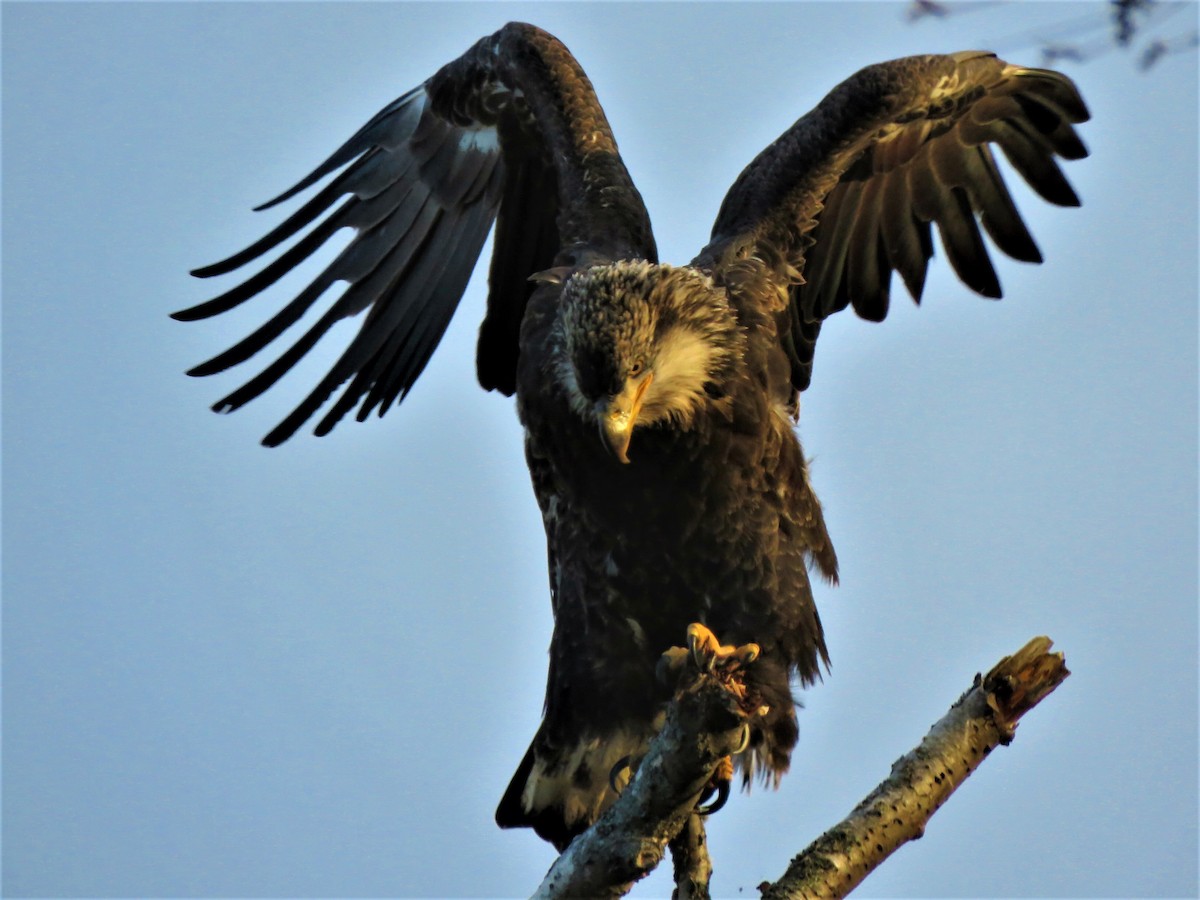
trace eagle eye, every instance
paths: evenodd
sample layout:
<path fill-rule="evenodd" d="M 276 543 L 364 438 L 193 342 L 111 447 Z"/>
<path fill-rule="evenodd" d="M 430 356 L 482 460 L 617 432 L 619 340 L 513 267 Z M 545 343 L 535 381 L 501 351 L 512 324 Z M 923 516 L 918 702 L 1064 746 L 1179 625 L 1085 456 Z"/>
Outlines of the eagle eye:
<path fill-rule="evenodd" d="M 644 361 L 639 359 L 632 363 L 629 369 L 629 373 L 630 377 L 637 377 L 642 373 L 645 367 Z"/>

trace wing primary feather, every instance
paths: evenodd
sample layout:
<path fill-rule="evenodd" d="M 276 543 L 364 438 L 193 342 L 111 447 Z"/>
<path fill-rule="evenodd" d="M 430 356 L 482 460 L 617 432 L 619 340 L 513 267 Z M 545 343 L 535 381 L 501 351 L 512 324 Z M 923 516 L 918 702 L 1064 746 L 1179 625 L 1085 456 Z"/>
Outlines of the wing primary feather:
<path fill-rule="evenodd" d="M 372 271 L 369 277 L 352 285 L 331 312 L 342 318 L 356 313 L 374 302 L 396 278 L 409 278 L 409 267 L 413 260 L 421 258 L 422 249 L 436 225 L 441 212 L 432 200 L 427 200 L 422 206 L 410 232 L 383 265 Z M 351 342 L 327 374 L 293 411 L 267 438 L 281 442 L 289 437 L 326 402 L 329 396 L 368 361 L 388 336 L 386 331 L 378 327 L 378 313 L 369 315 Z"/>
<path fill-rule="evenodd" d="M 259 257 L 292 236 L 328 209 L 341 195 L 354 192 L 362 199 L 362 175 L 371 168 L 384 169 L 371 165 L 380 159 L 380 150 L 372 149 L 352 166 L 323 188 L 299 209 L 261 238 L 242 250 L 218 262 L 193 270 L 190 274 L 196 277 L 205 278 L 226 274 Z"/>
<path fill-rule="evenodd" d="M 919 303 L 926 274 L 928 255 L 922 251 L 926 243 L 921 240 L 919 231 L 923 226 L 927 231 L 928 225 L 921 225 L 911 207 L 911 200 L 907 188 L 906 172 L 894 171 L 887 174 L 887 180 L 882 197 L 883 210 L 881 217 L 883 244 L 889 265 L 900 273 L 906 287 L 914 301 Z"/>
<path fill-rule="evenodd" d="M 453 224 L 457 217 L 442 211 L 431 197 L 424 207 L 419 242 L 405 239 L 403 251 L 373 272 L 368 280 L 362 283 L 368 298 L 381 292 L 394 293 L 396 283 L 403 281 L 402 293 L 389 297 L 387 303 L 374 306 L 359 332 L 328 375 L 283 424 L 291 426 L 288 436 L 322 406 L 333 391 L 348 378 L 355 376 L 332 409 L 318 424 L 314 433 L 324 435 L 375 385 L 386 360 L 380 351 L 399 328 L 402 342 L 413 325 L 405 327 L 397 323 L 415 323 L 432 312 L 422 301 L 429 279 L 447 264 L 447 254 L 459 236 Z M 484 217 L 490 226 L 490 211 L 484 210 Z"/>
<path fill-rule="evenodd" d="M 415 296 L 412 302 L 405 305 L 404 314 L 390 330 L 391 337 L 378 354 L 377 375 L 373 379 L 373 385 L 359 412 L 359 420 L 365 419 L 377 404 L 380 416 L 397 397 L 407 393 L 429 361 L 455 311 L 457 297 L 461 296 L 472 271 L 471 263 L 477 256 L 487 235 L 491 220 L 484 209 L 472 206 L 451 221 L 442 222 L 425 255 L 431 262 L 414 287 Z"/>
<path fill-rule="evenodd" d="M 394 347 L 388 357 L 391 361 L 382 383 L 378 412 L 380 416 L 393 404 L 403 399 L 423 372 L 454 314 L 457 299 L 464 291 L 472 273 L 471 263 L 478 256 L 490 228 L 492 218 L 473 207 L 459 226 L 460 241 L 453 247 L 450 256 L 425 304 L 430 313 L 421 316 L 403 346 Z M 363 419 L 371 411 L 364 408 Z"/>
<path fill-rule="evenodd" d="M 1088 154 L 1086 148 L 1074 130 L 1057 109 L 1044 105 L 1036 96 L 1028 94 L 1016 94 L 1015 98 L 1024 116 L 1041 135 L 1043 135 L 1056 154 L 1068 160 L 1084 159 Z"/>
<path fill-rule="evenodd" d="M 1092 118 L 1092 114 L 1087 110 L 1087 105 L 1070 79 L 1059 72 L 1052 71 L 1047 68 L 1028 68 L 1014 65 L 1010 69 L 1014 77 L 1009 79 L 1010 89 L 1023 95 L 1037 97 L 1040 102 L 1048 104 L 1070 124 L 1077 125 Z"/>
<path fill-rule="evenodd" d="M 355 268 L 361 268 L 361 263 L 355 264 L 355 258 L 367 256 L 364 252 L 365 245 L 350 245 L 286 306 L 249 335 L 224 352 L 188 371 L 189 376 L 209 376 L 246 361 L 294 324 L 334 282 L 343 279 L 353 281 Z M 408 229 L 419 209 L 409 185 L 399 182 L 394 186 L 395 191 L 382 194 L 365 203 L 350 198 L 342 209 L 357 213 L 352 217 L 356 227 L 375 226 L 386 218 L 393 232 Z M 350 288 L 336 301 L 342 317 L 355 312 L 350 306 L 357 292 Z M 349 224 L 349 216 L 334 224 Z M 323 223 L 326 227 L 340 214 Z M 390 216 L 383 216 L 384 210 L 390 210 Z M 205 312 L 201 306 L 196 309 Z M 373 203 L 377 199 L 383 203 Z"/>
<path fill-rule="evenodd" d="M 820 232 L 816 239 L 821 243 L 822 252 L 816 261 L 809 288 L 822 318 L 844 307 L 848 299 L 843 285 L 844 275 L 850 240 L 858 212 L 857 208 L 863 185 L 862 181 L 850 181 L 840 185 L 830 195 L 834 207 L 831 213 L 828 205 L 822 214 Z M 804 278 L 810 278 L 807 269 Z"/>
<path fill-rule="evenodd" d="M 477 132 L 467 132 L 460 137 L 451 137 L 459 146 L 459 152 L 445 155 L 450 157 L 448 164 L 443 166 L 435 178 L 426 167 L 422 167 L 422 173 L 428 182 L 437 186 L 435 194 L 444 207 L 451 208 L 470 203 L 472 193 L 478 189 L 490 173 L 490 162 L 494 163 L 495 155 L 482 152 L 475 148 L 474 142 L 480 138 Z"/>
<path fill-rule="evenodd" d="M 315 301 L 334 283 L 334 279 L 328 276 L 328 268 L 273 317 L 245 338 L 227 350 L 188 370 L 188 376 L 201 377 L 222 372 L 251 358 L 302 317 Z"/>
<path fill-rule="evenodd" d="M 294 344 L 270 365 L 243 386 L 218 402 L 213 408 L 219 412 L 233 411 L 258 396 L 274 384 L 301 359 L 336 322 L 362 309 L 367 304 L 360 302 L 359 294 L 367 294 L 372 298 L 377 292 L 376 284 L 368 280 L 353 283 L 331 308 Z M 348 362 L 357 356 L 364 341 L 364 328 L 357 336 L 328 374 L 294 411 L 267 437 L 282 442 L 320 406 L 334 389 L 355 370 Z M 405 240 L 397 252 L 412 252 L 409 243 Z M 421 227 L 420 216 L 413 227 Z M 431 204 L 425 204 L 422 209 L 428 208 Z"/>
<path fill-rule="evenodd" d="M 1016 118 L 1020 113 L 1020 108 L 1013 93 L 1017 85 L 1015 81 L 1010 83 L 1010 89 L 1002 93 L 985 96 L 979 99 L 971 106 L 967 117 L 970 122 L 982 126 L 994 125 L 999 122 Z"/>
<path fill-rule="evenodd" d="M 936 221 L 941 214 L 942 207 L 947 201 L 947 187 L 939 181 L 930 163 L 930 152 L 927 146 L 923 151 L 920 157 L 912 162 L 906 170 L 908 186 L 911 198 L 911 208 L 919 220 L 927 222 Z"/>
<path fill-rule="evenodd" d="M 222 413 L 232 412 L 258 396 L 274 384 L 308 352 L 340 317 L 331 308 L 306 333 L 266 368 L 248 382 L 213 405 L 213 410 Z"/>
<path fill-rule="evenodd" d="M 363 256 L 364 245 L 351 244 L 295 298 L 274 316 L 244 339 L 226 351 L 188 371 L 188 375 L 203 376 L 214 374 L 245 361 L 263 348 L 299 319 L 323 293 L 337 280 L 359 281 L 352 269 L 363 267 L 355 258 Z M 365 202 L 349 201 L 347 205 L 358 203 L 354 220 L 360 226 L 376 227 L 385 221 L 391 233 L 409 230 L 420 209 L 420 198 L 407 184 L 399 183 L 391 191 Z M 345 318 L 374 300 L 371 283 L 356 287 L 352 284 L 336 302 L 340 315 Z M 391 236 L 385 241 L 380 241 L 386 250 L 390 245 Z M 365 302 L 356 300 L 361 293 L 368 295 Z M 406 246 L 402 240 L 396 243 L 401 250 Z M 390 214 L 383 217 L 382 212 L 390 207 Z M 377 199 L 385 202 L 374 203 Z"/>
<path fill-rule="evenodd" d="M 356 201 L 352 199 L 347 201 L 332 215 L 320 223 L 276 259 L 242 283 L 210 300 L 173 314 L 173 318 L 182 321 L 192 321 L 211 317 L 235 308 L 272 285 L 319 249 L 332 235 L 344 225 L 344 217 L 353 207 Z"/>
<path fill-rule="evenodd" d="M 919 305 L 922 297 L 924 285 L 928 270 L 928 262 L 933 256 L 933 243 L 930 222 L 919 219 L 914 215 L 911 219 L 911 228 L 909 232 L 916 242 L 915 267 L 909 271 L 898 269 L 901 273 L 911 297 Z"/>
<path fill-rule="evenodd" d="M 1006 121 L 998 131 L 997 141 L 1006 158 L 1037 194 L 1049 202 L 1058 206 L 1073 207 L 1081 205 L 1079 199 L 1050 154 L 1046 153 L 1030 135 L 1015 121 Z"/>
<path fill-rule="evenodd" d="M 1057 111 L 1045 105 L 1032 96 L 1018 91 L 1013 96 L 1023 115 L 1038 132 L 1048 136 L 1055 132 L 1062 122 L 1062 117 Z"/>
<path fill-rule="evenodd" d="M 309 174 L 279 195 L 256 207 L 254 211 L 263 211 L 289 199 L 368 150 L 375 144 L 391 148 L 399 147 L 410 137 L 422 118 L 426 96 L 423 84 L 398 98 L 378 113 Z"/>
<path fill-rule="evenodd" d="M 1090 113 L 1080 94 L 1071 81 L 1060 73 L 1044 69 L 1027 68 L 1018 70 L 1018 78 L 1024 90 L 1051 104 L 1062 113 L 1068 123 L 1079 124 L 1090 120 Z"/>
<path fill-rule="evenodd" d="M 1010 257 L 1024 262 L 1039 263 L 1043 261 L 1039 248 L 1025 225 L 1001 175 L 995 164 L 990 147 L 982 144 L 967 154 L 967 166 L 970 172 L 969 189 L 973 202 L 980 212 L 980 221 L 986 231 L 999 248 Z"/>
<path fill-rule="evenodd" d="M 950 264 L 961 280 L 973 290 L 985 297 L 998 299 L 1002 296 L 999 282 L 980 234 L 965 192 L 960 188 L 952 188 L 948 193 L 948 202 L 944 204 L 937 222 L 940 236 Z"/>
<path fill-rule="evenodd" d="M 462 132 L 439 118 L 428 115 L 417 129 L 410 144 L 410 151 L 419 164 L 421 179 L 446 207 L 452 205 L 448 198 L 452 192 L 447 190 L 446 185 L 457 162 L 458 154 L 451 149 L 459 143 L 459 137 Z"/>
<path fill-rule="evenodd" d="M 429 217 L 437 204 L 420 185 L 396 184 L 396 194 L 374 210 L 365 210 L 358 227 L 359 233 L 355 240 L 346 246 L 333 265 L 335 277 L 350 282 L 353 287 L 340 297 L 338 302 L 349 306 L 351 297 L 365 296 L 365 302 L 356 304 L 354 310 L 361 309 L 383 295 L 383 287 L 373 275 L 385 261 L 403 258 L 413 253 L 422 239 L 423 229 L 429 227 Z"/>
<path fill-rule="evenodd" d="M 393 277 L 392 282 L 402 281 L 401 289 L 390 297 L 387 305 L 374 307 L 355 341 L 338 364 L 355 375 L 331 409 L 317 424 L 313 434 L 320 436 L 328 433 L 361 399 L 360 420 L 366 417 L 377 391 L 381 390 L 383 377 L 389 364 L 389 353 L 407 352 L 412 331 L 417 328 L 422 317 L 442 312 L 428 307 L 429 284 L 447 265 L 446 244 L 456 238 L 457 216 L 438 209 L 420 244 L 411 255 L 411 268 L 406 260 L 404 269 Z M 394 283 L 387 289 L 390 293 L 397 290 Z"/>
<path fill-rule="evenodd" d="M 971 183 L 969 168 L 969 148 L 964 146 L 952 131 L 930 145 L 927 154 L 928 162 L 940 182 L 949 187 L 965 187 Z"/>
<path fill-rule="evenodd" d="M 318 425 L 315 434 L 324 435 L 362 398 L 359 420 L 363 420 L 386 391 L 385 379 L 389 369 L 414 352 L 413 335 L 420 329 L 422 320 L 445 317 L 447 323 L 454 308 L 452 304 L 449 311 L 439 309 L 430 302 L 437 280 L 449 265 L 455 249 L 455 241 L 464 237 L 459 230 L 462 215 L 440 211 L 413 260 L 412 266 L 403 272 L 403 289 L 387 305 L 372 309 L 370 328 L 379 338 L 365 353 L 370 355 L 364 361 L 354 382 L 346 389 L 344 399 Z"/>
<path fill-rule="evenodd" d="M 352 197 L 273 262 L 238 286 L 210 300 L 193 307 L 173 314 L 174 318 L 185 321 L 207 318 L 232 309 L 269 287 L 317 250 L 342 227 L 354 227 L 362 233 L 393 213 L 411 187 L 408 181 L 401 179 L 388 190 L 365 201 Z M 363 242 L 350 244 L 330 267 L 334 279 L 353 279 L 353 273 L 349 271 L 351 261 L 363 255 L 374 246 L 368 237 Z"/>
<path fill-rule="evenodd" d="M 860 196 L 846 262 L 846 272 L 842 279 L 846 281 L 850 301 L 859 316 L 870 321 L 882 321 L 886 316 L 889 303 L 888 291 L 879 266 L 881 257 L 880 246 L 879 221 L 884 183 L 882 178 L 872 178 L 864 183 Z"/>

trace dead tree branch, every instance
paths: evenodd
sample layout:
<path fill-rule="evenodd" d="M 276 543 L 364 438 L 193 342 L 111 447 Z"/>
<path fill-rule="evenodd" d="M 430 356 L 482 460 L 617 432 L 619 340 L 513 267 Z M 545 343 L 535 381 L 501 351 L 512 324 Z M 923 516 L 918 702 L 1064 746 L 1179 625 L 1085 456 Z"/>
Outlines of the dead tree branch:
<path fill-rule="evenodd" d="M 921 837 L 927 821 L 997 745 L 1010 744 L 1020 717 L 1050 693 L 1069 675 L 1062 653 L 1050 653 L 1051 639 L 1038 636 L 1014 655 L 1003 659 L 984 677 L 976 676 L 975 683 L 931 729 L 919 746 L 894 763 L 890 774 L 845 820 L 825 833 L 792 861 L 784 875 L 775 883 L 762 885 L 763 900 L 844 897 L 886 858 L 906 842 Z"/>
<path fill-rule="evenodd" d="M 712 873 L 712 864 L 708 853 L 703 816 L 693 813 L 688 819 L 683 829 L 668 843 L 673 857 L 675 889 L 671 900 L 710 900 L 709 885 Z"/>
<path fill-rule="evenodd" d="M 1036 46 L 1040 48 L 1042 64 L 1048 67 L 1066 62 L 1079 63 L 1089 62 L 1115 50 L 1126 51 L 1135 50 L 1138 69 L 1145 72 L 1165 56 L 1194 51 L 1200 43 L 1200 36 L 1194 28 L 1170 35 L 1152 34 L 1177 13 L 1186 11 L 1195 5 L 1177 0 L 1109 0 L 1104 5 L 1094 4 L 1082 13 L 1052 24 L 1024 30 L 1018 34 L 991 39 L 987 42 L 993 49 L 1006 52 Z M 926 19 L 944 19 L 952 15 L 978 12 L 1004 3 L 972 2 L 935 2 L 931 0 L 910 0 L 904 16 L 910 23 Z"/>

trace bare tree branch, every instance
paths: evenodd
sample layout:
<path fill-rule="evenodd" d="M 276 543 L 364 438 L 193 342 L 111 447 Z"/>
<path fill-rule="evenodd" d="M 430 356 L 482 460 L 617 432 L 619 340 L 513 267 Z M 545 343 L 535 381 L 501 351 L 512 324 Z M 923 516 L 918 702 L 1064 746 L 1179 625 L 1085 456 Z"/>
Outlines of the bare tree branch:
<path fill-rule="evenodd" d="M 1040 49 L 1043 65 L 1051 66 L 1064 62 L 1084 63 L 1094 60 L 1114 50 L 1130 50 L 1141 44 L 1136 56 L 1138 68 L 1145 72 L 1165 56 L 1192 51 L 1200 44 L 1200 36 L 1195 29 L 1168 36 L 1148 34 L 1153 29 L 1159 29 L 1177 13 L 1194 8 L 1194 3 L 1160 0 L 1109 0 L 1104 4 L 1095 4 L 1084 13 L 1055 23 L 1024 29 L 1018 34 L 992 38 L 986 42 L 993 50 L 1010 52 L 1035 46 Z M 944 19 L 952 15 L 979 11 L 998 4 L 983 2 L 935 2 L 931 0 L 910 0 L 904 15 L 910 23 L 925 19 Z"/>
<path fill-rule="evenodd" d="M 576 838 L 554 864 L 533 897 L 541 899 L 576 897 L 616 898 L 624 895 L 634 883 L 654 869 L 662 859 L 666 847 L 695 816 L 693 812 L 719 761 L 736 750 L 741 740 L 745 715 L 736 696 L 716 676 L 704 674 L 678 693 L 668 708 L 665 724 L 639 765 L 636 776 L 615 803 L 588 831 Z M 698 874 L 696 859 L 685 866 L 687 873 Z"/>
<path fill-rule="evenodd" d="M 1013 656 L 1003 658 L 984 678 L 977 675 L 974 684 L 931 729 L 919 746 L 893 764 L 891 774 L 842 822 L 825 833 L 792 861 L 784 875 L 775 883 L 762 885 L 763 899 L 844 897 L 899 846 L 922 836 L 927 821 L 998 744 L 1010 744 L 1020 717 L 1056 688 L 1069 675 L 1062 653 L 1050 653 L 1051 639 L 1038 636 Z"/>
<path fill-rule="evenodd" d="M 669 844 L 673 857 L 675 889 L 671 900 L 710 900 L 709 885 L 712 873 L 712 864 L 708 853 L 703 817 L 693 812 L 681 832 Z"/>

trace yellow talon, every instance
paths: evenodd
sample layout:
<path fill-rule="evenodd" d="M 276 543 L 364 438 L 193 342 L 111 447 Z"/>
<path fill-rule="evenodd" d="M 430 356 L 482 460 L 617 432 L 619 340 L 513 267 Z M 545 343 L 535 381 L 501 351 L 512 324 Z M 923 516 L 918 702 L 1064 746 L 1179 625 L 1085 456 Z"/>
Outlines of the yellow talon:
<path fill-rule="evenodd" d="M 732 756 L 724 756 L 718 763 L 709 784 L 709 790 L 715 790 L 717 797 L 708 805 L 699 804 L 694 811 L 700 815 L 708 816 L 722 808 L 728 800 L 730 795 L 734 769 Z"/>
<path fill-rule="evenodd" d="M 688 649 L 694 664 L 700 671 L 709 672 L 719 665 L 730 671 L 754 662 L 761 653 L 761 648 L 755 643 L 749 643 L 739 646 L 721 644 L 713 632 L 701 623 L 693 623 L 687 628 Z M 677 664 L 678 656 L 672 656 L 672 668 Z"/>

